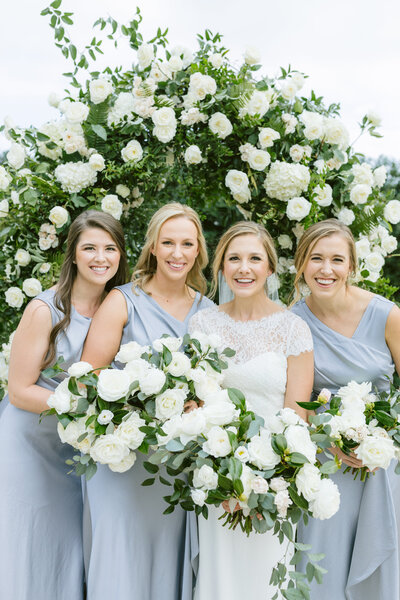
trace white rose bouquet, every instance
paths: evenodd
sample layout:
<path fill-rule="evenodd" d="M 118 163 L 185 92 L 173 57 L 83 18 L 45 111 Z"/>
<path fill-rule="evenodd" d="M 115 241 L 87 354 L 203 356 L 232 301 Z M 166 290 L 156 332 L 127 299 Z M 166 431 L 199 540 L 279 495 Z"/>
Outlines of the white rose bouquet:
<path fill-rule="evenodd" d="M 352 452 L 362 461 L 364 466 L 359 469 L 351 469 L 356 478 L 360 474 L 361 480 L 365 480 L 370 472 L 378 468 L 387 469 L 394 458 L 400 459 L 400 391 L 393 388 L 388 392 L 382 392 L 372 391 L 372 384 L 368 382 L 358 383 L 352 380 L 349 384 L 339 389 L 336 395 L 332 399 L 329 390 L 322 390 L 315 401 L 307 403 L 299 403 L 303 408 L 317 409 L 325 405 L 329 407 L 310 419 L 312 423 L 311 439 L 317 438 L 321 435 L 329 435 L 331 445 L 335 445 L 348 455 Z M 331 460 L 325 463 L 326 472 L 334 472 L 328 470 L 337 468 L 337 461 Z M 396 468 L 396 472 L 400 474 L 400 462 Z M 349 471 L 351 467 L 346 467 L 345 472 Z"/>

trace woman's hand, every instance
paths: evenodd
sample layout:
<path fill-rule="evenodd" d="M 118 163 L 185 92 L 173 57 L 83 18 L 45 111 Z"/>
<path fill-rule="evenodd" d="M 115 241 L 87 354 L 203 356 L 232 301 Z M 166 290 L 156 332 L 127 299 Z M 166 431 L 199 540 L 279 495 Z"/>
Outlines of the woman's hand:
<path fill-rule="evenodd" d="M 347 465 L 352 468 L 361 468 L 364 466 L 361 460 L 357 459 L 354 453 L 352 451 L 349 456 L 340 449 L 336 447 L 332 447 L 328 449 L 332 454 L 336 455 L 339 459 Z"/>
<path fill-rule="evenodd" d="M 241 509 L 241 508 L 238 502 L 236 504 L 232 511 L 232 508 L 231 510 L 230 501 L 228 500 L 226 500 L 222 502 L 222 506 L 226 512 L 230 513 L 234 513 Z"/>

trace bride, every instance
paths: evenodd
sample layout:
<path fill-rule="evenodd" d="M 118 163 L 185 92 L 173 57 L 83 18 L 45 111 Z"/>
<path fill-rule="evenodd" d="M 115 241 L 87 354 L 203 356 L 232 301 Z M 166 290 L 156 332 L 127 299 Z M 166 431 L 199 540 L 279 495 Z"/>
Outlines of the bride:
<path fill-rule="evenodd" d="M 244 392 L 249 408 L 266 420 L 285 406 L 293 409 L 304 419 L 307 412 L 297 406 L 296 401 L 308 401 L 312 390 L 313 370 L 312 338 L 308 326 L 298 317 L 270 300 L 266 293 L 266 280 L 276 270 L 277 258 L 272 238 L 262 226 L 252 222 L 238 222 L 222 236 L 217 247 L 213 267 L 213 293 L 217 287 L 218 276 L 220 271 L 233 294 L 233 301 L 200 311 L 191 318 L 189 332 L 199 331 L 218 334 L 224 345 L 232 348 L 237 352 L 225 373 L 224 386 L 238 388 Z M 270 531 L 264 534 L 252 533 L 248 538 L 239 528 L 233 531 L 223 527 L 218 517 L 223 514 L 223 509 L 210 506 L 208 519 L 199 518 L 199 568 L 194 600 L 222 599 L 241 600 L 246 597 L 256 600 L 271 598 L 276 590 L 268 585 L 272 569 L 284 554 L 284 548 Z"/>

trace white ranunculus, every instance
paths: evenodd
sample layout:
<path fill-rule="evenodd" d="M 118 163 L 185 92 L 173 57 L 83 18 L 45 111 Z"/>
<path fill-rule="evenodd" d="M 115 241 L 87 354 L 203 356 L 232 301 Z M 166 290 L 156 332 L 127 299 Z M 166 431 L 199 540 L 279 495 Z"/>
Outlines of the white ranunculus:
<path fill-rule="evenodd" d="M 285 201 L 298 196 L 303 192 L 307 190 L 310 179 L 310 173 L 308 167 L 302 165 L 275 161 L 271 166 L 264 183 L 264 186 L 269 197 Z"/>
<path fill-rule="evenodd" d="M 338 220 L 344 224 L 348 226 L 352 224 L 355 219 L 355 215 L 353 211 L 350 209 L 346 208 L 342 208 L 337 215 Z"/>
<path fill-rule="evenodd" d="M 249 152 L 248 161 L 250 167 L 255 170 L 260 171 L 264 171 L 270 163 L 271 159 L 269 154 L 267 151 L 254 148 Z"/>
<path fill-rule="evenodd" d="M 200 148 L 196 145 L 190 145 L 186 150 L 184 154 L 184 159 L 187 165 L 188 164 L 197 164 L 201 162 L 202 160 L 202 156 Z"/>
<path fill-rule="evenodd" d="M 367 237 L 361 237 L 355 244 L 356 248 L 357 256 L 359 259 L 363 259 L 370 254 L 371 250 L 370 245 L 370 243 Z"/>
<path fill-rule="evenodd" d="M 340 505 L 340 493 L 335 483 L 328 479 L 321 479 L 319 490 L 315 494 L 313 498 L 309 503 L 309 507 L 312 513 L 313 517 L 322 520 L 331 518 L 338 510 Z"/>
<path fill-rule="evenodd" d="M 292 503 L 289 494 L 287 490 L 278 491 L 274 499 L 274 502 L 277 507 L 278 515 L 285 518 L 287 514 L 287 510 Z"/>
<path fill-rule="evenodd" d="M 203 465 L 199 469 L 195 469 L 193 473 L 193 485 L 197 488 L 203 488 L 209 490 L 215 489 L 218 485 L 218 477 L 217 473 L 213 469 L 213 468 L 207 465 Z"/>
<path fill-rule="evenodd" d="M 6 191 L 12 179 L 10 175 L 9 175 L 4 167 L 0 165 L 0 191 Z M 8 208 L 7 211 L 8 213 Z"/>
<path fill-rule="evenodd" d="M 231 446 L 227 432 L 219 426 L 215 426 L 210 429 L 206 435 L 207 441 L 203 445 L 203 450 L 207 453 L 217 458 L 227 456 L 231 451 Z"/>
<path fill-rule="evenodd" d="M 247 463 L 249 460 L 249 453 L 246 447 L 244 446 L 240 446 L 235 450 L 234 457 L 236 458 L 242 462 L 243 463 Z"/>
<path fill-rule="evenodd" d="M 223 62 L 223 57 L 221 54 L 217 53 L 213 53 L 209 58 L 209 61 L 214 68 L 218 69 L 222 66 Z"/>
<path fill-rule="evenodd" d="M 109 424 L 112 420 L 114 416 L 113 412 L 109 410 L 102 410 L 99 415 L 98 414 L 97 420 L 99 424 L 105 425 Z"/>
<path fill-rule="evenodd" d="M 168 389 L 156 397 L 155 402 L 155 417 L 163 421 L 171 418 L 176 415 L 180 415 L 183 411 L 184 403 L 186 398 L 186 394 L 183 390 L 177 389 Z"/>
<path fill-rule="evenodd" d="M 289 219 L 299 221 L 309 214 L 311 207 L 311 203 L 302 197 L 295 197 L 288 201 L 286 213 Z"/>
<path fill-rule="evenodd" d="M 35 297 L 42 292 L 42 286 L 39 280 L 35 278 L 28 278 L 23 281 L 22 288 L 23 292 L 29 297 Z"/>
<path fill-rule="evenodd" d="M 68 388 L 68 378 L 62 381 L 56 388 L 51 396 L 47 399 L 47 404 L 50 408 L 54 408 L 58 414 L 63 414 L 69 412 L 72 408 L 74 397 L 71 393 Z"/>
<path fill-rule="evenodd" d="M 69 215 L 68 211 L 64 208 L 60 206 L 54 206 L 50 211 L 49 216 L 49 220 L 54 224 L 56 228 L 59 228 L 66 224 L 68 220 L 69 216 Z"/>
<path fill-rule="evenodd" d="M 264 430 L 257 436 L 252 437 L 248 445 L 249 461 L 260 469 L 273 469 L 280 461 L 280 457 L 273 450 L 271 444 L 271 437 L 269 431 Z"/>
<path fill-rule="evenodd" d="M 390 200 L 386 205 L 384 209 L 384 217 L 388 222 L 392 224 L 396 224 L 400 222 L 400 200 Z"/>
<path fill-rule="evenodd" d="M 378 272 L 381 270 L 385 262 L 384 258 L 383 257 L 380 253 L 376 252 L 372 252 L 366 256 L 364 260 L 365 260 L 365 265 L 366 267 L 369 271 Z"/>
<path fill-rule="evenodd" d="M 259 49 L 253 46 L 247 46 L 243 55 L 245 63 L 251 66 L 260 63 L 261 57 Z"/>
<path fill-rule="evenodd" d="M 210 404 L 206 404 L 203 409 L 204 416 L 208 424 L 213 425 L 218 425 L 220 426 L 227 425 L 233 421 L 234 421 L 238 414 L 234 404 L 231 402 L 218 402 Z"/>
<path fill-rule="evenodd" d="M 302 426 L 294 425 L 289 425 L 286 429 L 284 433 L 287 443 L 288 448 L 291 453 L 296 452 L 303 454 L 308 459 L 310 463 L 314 463 L 316 459 L 316 453 L 317 447 L 312 441 L 308 429 Z"/>
<path fill-rule="evenodd" d="M 373 183 L 375 187 L 381 188 L 384 184 L 386 180 L 387 174 L 386 166 L 382 165 L 380 167 L 376 168 L 373 172 Z"/>
<path fill-rule="evenodd" d="M 134 464 L 136 460 L 136 456 L 135 452 L 130 452 L 127 456 L 117 463 L 109 463 L 108 465 L 111 471 L 121 473 L 123 473 L 130 469 Z"/>
<path fill-rule="evenodd" d="M 102 200 L 101 205 L 101 209 L 105 212 L 113 216 L 115 219 L 119 220 L 122 214 L 122 204 L 118 198 L 118 196 L 113 194 L 107 194 Z"/>
<path fill-rule="evenodd" d="M 140 68 L 143 69 L 147 68 L 151 64 L 155 57 L 154 53 L 153 44 L 144 44 L 141 45 L 137 51 L 137 57 Z"/>
<path fill-rule="evenodd" d="M 115 401 L 125 397 L 128 393 L 131 381 L 129 375 L 123 369 L 123 371 L 115 369 L 103 369 L 99 375 L 97 388 L 99 396 L 104 400 L 110 402 L 115 402 Z"/>
<path fill-rule="evenodd" d="M 372 192 L 372 190 L 370 186 L 366 184 L 357 184 L 350 190 L 350 199 L 352 203 L 356 205 L 363 204 L 367 202 L 368 198 Z"/>
<path fill-rule="evenodd" d="M 72 364 L 68 369 L 68 373 L 71 377 L 75 377 L 78 378 L 83 376 L 87 374 L 91 371 L 93 370 L 93 366 L 89 363 L 85 361 L 80 361 Z"/>
<path fill-rule="evenodd" d="M 24 301 L 24 295 L 22 291 L 18 288 L 14 286 L 13 286 L 9 288 L 8 288 L 5 293 L 5 299 L 8 305 L 14 308 L 20 308 L 22 305 Z"/>
<path fill-rule="evenodd" d="M 325 184 L 322 188 L 318 186 L 314 189 L 315 197 L 316 202 L 317 201 L 318 205 L 323 207 L 330 206 L 333 200 L 332 193 L 332 188 L 329 184 Z"/>
<path fill-rule="evenodd" d="M 140 161 L 143 156 L 143 150 L 141 144 L 136 140 L 132 140 L 121 150 L 121 156 L 124 162 L 131 162 L 135 163 Z"/>
<path fill-rule="evenodd" d="M 89 164 L 94 170 L 98 171 L 102 171 L 105 167 L 105 162 L 104 158 L 101 154 L 97 153 L 95 153 L 90 156 L 89 160 Z"/>
<path fill-rule="evenodd" d="M 260 476 L 256 476 L 252 481 L 251 483 L 252 491 L 253 491 L 258 494 L 265 494 L 269 491 L 269 486 L 267 480 Z"/>
<path fill-rule="evenodd" d="M 155 368 L 150 368 L 145 371 L 139 375 L 139 386 L 142 392 L 147 395 L 159 394 L 165 383 L 166 379 L 165 373 L 159 369 Z M 129 362 L 127 366 L 128 368 Z"/>
<path fill-rule="evenodd" d="M 203 506 L 207 497 L 207 495 L 205 491 L 200 489 L 192 489 L 191 492 L 191 497 L 194 503 L 199 506 Z"/>
<path fill-rule="evenodd" d="M 191 368 L 191 364 L 190 360 L 184 353 L 180 352 L 172 352 L 172 357 L 171 361 L 167 367 L 166 366 L 166 371 L 175 377 L 180 377 L 184 375 L 188 374 Z"/>
<path fill-rule="evenodd" d="M 11 143 L 11 147 L 6 156 L 8 163 L 12 168 L 16 169 L 20 169 L 23 165 L 25 161 L 26 154 L 24 146 L 20 144 L 16 143 Z"/>
<path fill-rule="evenodd" d="M 321 484 L 321 477 L 319 469 L 315 466 L 309 463 L 306 463 L 301 467 L 296 476 L 296 485 L 299 492 L 308 501 L 312 500 L 319 489 Z"/>
<path fill-rule="evenodd" d="M 122 442 L 115 434 L 106 434 L 97 438 L 90 450 L 90 455 L 94 461 L 103 464 L 111 464 L 116 465 L 125 459 L 129 455 L 130 451 L 127 445 Z"/>
<path fill-rule="evenodd" d="M 278 243 L 282 249 L 292 249 L 293 245 L 293 243 L 289 235 L 285 234 L 281 234 L 278 238 Z"/>
<path fill-rule="evenodd" d="M 132 341 L 122 345 L 119 350 L 115 357 L 115 360 L 123 363 L 127 363 L 131 361 L 139 359 L 143 353 L 147 351 L 149 347 L 142 346 L 134 341 Z"/>
<path fill-rule="evenodd" d="M 264 148 L 271 147 L 272 147 L 274 143 L 274 141 L 280 138 L 280 134 L 278 132 L 271 128 L 261 128 L 259 134 L 258 138 L 261 148 L 266 149 Z"/>
<path fill-rule="evenodd" d="M 382 247 L 386 254 L 389 254 L 393 252 L 397 249 L 398 243 L 396 237 L 389 235 L 383 239 L 381 243 Z"/>
<path fill-rule="evenodd" d="M 132 450 L 137 449 L 142 443 L 146 434 L 139 429 L 147 424 L 146 423 L 135 410 L 129 416 L 122 421 L 115 432 L 116 437 L 117 437 Z"/>
<path fill-rule="evenodd" d="M 113 89 L 112 84 L 107 80 L 103 78 L 99 78 L 90 82 L 89 87 L 90 99 L 94 104 L 98 104 L 104 102 L 108 96 L 112 93 Z"/>
<path fill-rule="evenodd" d="M 352 185 L 361 184 L 365 184 L 369 186 L 372 186 L 374 182 L 373 172 L 371 166 L 367 163 L 357 164 L 357 163 L 352 166 L 350 173 L 353 177 Z"/>
<path fill-rule="evenodd" d="M 90 110 L 88 106 L 82 102 L 75 101 L 69 103 L 65 111 L 65 118 L 71 123 L 75 124 L 79 124 L 83 122 L 87 119 Z"/>
<path fill-rule="evenodd" d="M 15 259 L 18 264 L 18 265 L 23 267 L 28 265 L 29 264 L 31 260 L 31 256 L 28 251 L 27 251 L 23 249 L 18 249 L 15 255 Z"/>
<path fill-rule="evenodd" d="M 224 114 L 220 112 L 216 112 L 210 117 L 208 124 L 211 132 L 218 136 L 219 138 L 224 139 L 232 133 L 233 129 L 232 125 L 228 118 Z"/>

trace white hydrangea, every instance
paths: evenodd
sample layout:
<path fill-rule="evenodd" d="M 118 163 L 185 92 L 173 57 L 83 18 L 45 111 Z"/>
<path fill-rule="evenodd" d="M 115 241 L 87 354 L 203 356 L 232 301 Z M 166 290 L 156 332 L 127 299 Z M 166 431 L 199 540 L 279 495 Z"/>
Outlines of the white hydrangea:
<path fill-rule="evenodd" d="M 111 215 L 116 219 L 119 220 L 122 214 L 122 204 L 116 195 L 112 194 L 108 194 L 102 199 L 101 206 L 102 210 L 107 213 Z"/>
<path fill-rule="evenodd" d="M 285 201 L 297 196 L 301 193 L 307 190 L 310 179 L 310 173 L 308 167 L 298 164 L 294 164 L 276 161 L 271 166 L 264 183 L 268 196 Z"/>
<path fill-rule="evenodd" d="M 55 177 L 61 184 L 63 190 L 70 193 L 78 193 L 82 190 L 95 184 L 97 177 L 97 172 L 87 163 L 80 161 L 76 162 L 67 162 L 56 167 L 55 172 Z"/>

